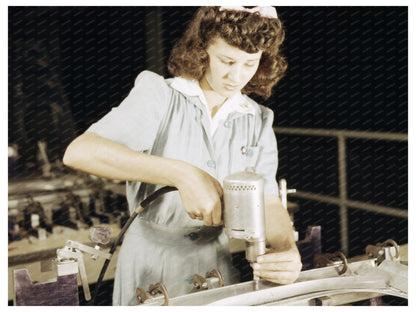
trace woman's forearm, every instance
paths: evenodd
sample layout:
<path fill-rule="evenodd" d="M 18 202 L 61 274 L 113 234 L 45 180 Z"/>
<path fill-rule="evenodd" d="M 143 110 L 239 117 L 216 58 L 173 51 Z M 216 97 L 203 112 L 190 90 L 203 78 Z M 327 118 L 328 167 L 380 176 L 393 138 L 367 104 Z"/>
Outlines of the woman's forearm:
<path fill-rule="evenodd" d="M 191 166 L 182 161 L 165 158 L 146 154 L 134 151 L 120 144 L 104 138 L 94 133 L 86 132 L 78 137 L 68 146 L 63 158 L 64 164 L 74 169 L 89 173 L 104 178 L 131 181 L 139 181 L 154 184 L 176 186 L 181 178 L 191 169 Z"/>
<path fill-rule="evenodd" d="M 217 180 L 204 171 L 183 161 L 150 155 L 134 151 L 122 145 L 102 137 L 96 134 L 87 132 L 78 137 L 68 146 L 63 159 L 64 164 L 75 169 L 109 179 L 132 181 L 138 181 L 152 184 L 173 186 L 178 189 L 185 210 L 191 218 L 201 218 L 206 226 L 221 224 L 221 205 L 222 187 Z"/>
<path fill-rule="evenodd" d="M 268 241 L 272 248 L 276 251 L 286 251 L 290 249 L 296 248 L 296 244 L 294 238 L 293 230 L 288 212 L 283 206 L 278 196 L 274 197 L 265 197 L 265 208 L 266 230 L 266 236 Z"/>

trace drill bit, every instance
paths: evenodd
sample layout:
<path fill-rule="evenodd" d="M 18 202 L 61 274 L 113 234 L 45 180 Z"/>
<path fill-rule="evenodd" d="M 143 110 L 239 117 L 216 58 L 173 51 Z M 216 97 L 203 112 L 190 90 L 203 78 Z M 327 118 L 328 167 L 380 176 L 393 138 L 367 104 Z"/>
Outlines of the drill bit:
<path fill-rule="evenodd" d="M 256 275 L 253 276 L 254 285 L 254 289 L 255 291 L 259 290 L 259 280 L 260 278 Z"/>

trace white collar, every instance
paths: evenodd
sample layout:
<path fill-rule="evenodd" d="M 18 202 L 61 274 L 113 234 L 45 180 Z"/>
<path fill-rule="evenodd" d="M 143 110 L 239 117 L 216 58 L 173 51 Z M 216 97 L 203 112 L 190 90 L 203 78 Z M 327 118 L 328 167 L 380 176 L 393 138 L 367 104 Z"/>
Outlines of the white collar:
<path fill-rule="evenodd" d="M 244 114 L 250 114 L 255 115 L 255 108 L 246 98 L 240 91 L 226 101 L 221 107 L 216 114 L 213 119 L 226 119 L 230 112 L 238 112 Z M 180 92 L 189 96 L 198 96 L 207 109 L 208 113 L 208 107 L 206 99 L 204 94 L 197 80 L 189 80 L 182 77 L 174 77 L 170 86 Z"/>

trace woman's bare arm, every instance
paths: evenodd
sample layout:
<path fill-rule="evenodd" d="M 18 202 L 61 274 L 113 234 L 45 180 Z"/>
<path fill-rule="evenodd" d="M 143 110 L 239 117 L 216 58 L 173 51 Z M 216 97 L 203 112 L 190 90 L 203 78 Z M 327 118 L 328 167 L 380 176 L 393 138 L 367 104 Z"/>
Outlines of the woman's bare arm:
<path fill-rule="evenodd" d="M 221 223 L 221 206 L 222 188 L 219 182 L 207 173 L 202 170 L 183 161 L 150 155 L 134 151 L 120 144 L 102 137 L 94 133 L 86 132 L 78 137 L 68 146 L 63 159 L 64 164 L 75 169 L 105 178 L 130 181 L 137 181 L 154 184 L 172 186 L 178 188 L 185 209 L 191 217 L 202 216 L 205 224 L 209 225 Z"/>

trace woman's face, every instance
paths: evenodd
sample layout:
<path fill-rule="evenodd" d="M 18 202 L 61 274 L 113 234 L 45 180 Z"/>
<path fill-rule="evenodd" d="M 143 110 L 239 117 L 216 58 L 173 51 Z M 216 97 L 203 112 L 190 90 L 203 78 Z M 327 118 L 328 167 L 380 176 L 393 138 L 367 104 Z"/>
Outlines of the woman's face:
<path fill-rule="evenodd" d="M 203 78 L 214 92 L 224 97 L 229 98 L 237 92 L 244 88 L 257 71 L 262 53 L 262 51 L 255 53 L 248 53 L 235 47 L 230 45 L 220 38 L 218 38 L 213 40 L 211 44 L 207 47 L 207 52 L 209 56 L 209 65 Z"/>

